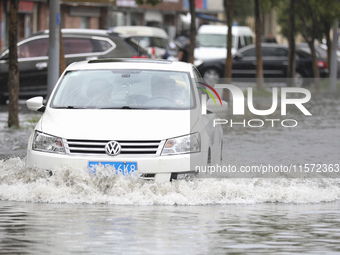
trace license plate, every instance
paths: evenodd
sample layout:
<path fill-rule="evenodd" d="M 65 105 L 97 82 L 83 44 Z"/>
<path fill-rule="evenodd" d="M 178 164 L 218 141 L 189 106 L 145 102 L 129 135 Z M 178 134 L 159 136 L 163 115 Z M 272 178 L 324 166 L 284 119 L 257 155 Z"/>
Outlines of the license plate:
<path fill-rule="evenodd" d="M 137 162 L 104 162 L 94 161 L 90 161 L 88 165 L 90 174 L 91 173 L 94 174 L 96 173 L 96 169 L 98 166 L 102 166 L 105 168 L 112 168 L 114 171 L 115 168 L 116 174 L 130 175 L 136 171 L 137 171 Z"/>

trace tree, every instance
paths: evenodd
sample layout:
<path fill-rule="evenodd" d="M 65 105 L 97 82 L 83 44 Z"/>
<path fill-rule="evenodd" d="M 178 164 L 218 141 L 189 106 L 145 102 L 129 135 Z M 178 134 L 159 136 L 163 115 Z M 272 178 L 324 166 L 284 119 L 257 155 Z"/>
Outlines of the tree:
<path fill-rule="evenodd" d="M 18 20 L 17 16 L 19 3 L 19 0 L 10 0 L 10 9 L 9 32 L 9 77 L 8 82 L 9 100 L 8 113 L 9 111 L 8 120 L 8 127 L 14 127 L 19 128 L 19 119 L 18 114 L 19 110 L 18 108 L 19 86 L 19 70 L 18 65 L 17 42 L 17 32 Z"/>
<path fill-rule="evenodd" d="M 227 18 L 227 25 L 228 29 L 227 36 L 227 57 L 225 61 L 225 68 L 224 72 L 226 80 L 227 83 L 231 84 L 232 78 L 232 37 L 233 17 L 233 7 L 234 1 L 232 0 L 224 0 L 224 4 L 225 14 Z M 230 95 L 229 90 L 223 90 L 223 96 L 222 96 L 224 100 L 229 101 L 229 99 Z"/>
<path fill-rule="evenodd" d="M 59 76 L 61 75 L 66 68 L 66 61 L 64 52 L 63 41 L 61 29 L 61 25 L 59 28 L 59 45 L 60 43 L 59 50 Z"/>
<path fill-rule="evenodd" d="M 317 64 L 317 59 L 314 44 L 315 40 L 321 40 L 324 36 L 329 50 L 331 45 L 330 32 L 333 23 L 336 18 L 340 16 L 340 6 L 339 1 L 333 0 L 325 0 L 321 1 L 315 0 L 301 0 L 295 1 L 295 8 L 296 12 L 291 11 L 288 6 L 289 5 L 288 0 L 285 0 L 278 10 L 278 22 L 281 27 L 281 33 L 288 38 L 290 29 L 288 25 L 293 12 L 295 15 L 295 34 L 300 33 L 309 46 L 313 60 L 313 68 L 314 76 L 316 77 L 315 82 L 316 88 L 319 83 L 319 70 Z M 328 51 L 328 63 L 330 63 L 330 51 Z"/>
<path fill-rule="evenodd" d="M 232 33 L 233 13 L 233 0 L 224 0 L 224 6 L 227 19 L 228 32 L 227 35 L 227 55 L 225 67 L 225 78 L 227 78 L 227 83 L 231 83 L 232 73 L 232 51 L 231 53 L 232 45 Z"/>
<path fill-rule="evenodd" d="M 253 17 L 254 13 L 254 3 L 253 1 L 245 0 L 236 0 L 238 1 L 233 1 L 233 15 L 234 19 L 239 23 L 237 24 L 244 26 L 248 26 L 247 22 L 247 18 L 249 17 Z"/>
<path fill-rule="evenodd" d="M 319 15 L 317 10 L 319 1 L 311 0 L 299 0 L 297 3 L 297 7 L 299 10 L 297 17 L 300 19 L 303 29 L 301 33 L 308 45 L 310 49 L 313 62 L 313 69 L 315 85 L 318 89 L 320 83 L 319 78 L 320 78 L 319 69 L 317 64 L 317 60 L 316 51 L 314 45 L 315 39 L 317 39 L 320 34 L 321 29 L 320 24 Z"/>
<path fill-rule="evenodd" d="M 322 25 L 321 27 L 326 38 L 327 51 L 328 57 L 328 67 L 330 67 L 331 59 L 331 48 L 332 40 L 331 42 L 330 32 L 334 23 L 334 21 L 340 17 L 340 2 L 335 0 L 323 0 L 321 4 L 320 13 L 321 17 Z"/>
<path fill-rule="evenodd" d="M 291 86 L 295 86 L 294 81 L 295 74 L 296 60 L 295 39 L 295 0 L 290 0 L 289 3 L 289 17 L 288 38 L 289 49 L 288 54 L 288 64 L 287 77 L 289 78 L 288 85 Z"/>
<path fill-rule="evenodd" d="M 190 31 L 190 42 L 189 51 L 188 55 L 189 63 L 194 63 L 194 52 L 196 41 L 196 10 L 195 0 L 189 0 L 190 7 L 189 5 L 191 18 Z"/>
<path fill-rule="evenodd" d="M 254 5 L 255 13 L 255 25 L 256 47 L 256 76 L 257 88 L 262 89 L 264 88 L 263 71 L 263 67 L 262 54 L 261 45 L 262 25 L 261 19 L 260 16 L 260 9 L 259 0 L 255 0 L 255 7 Z"/>

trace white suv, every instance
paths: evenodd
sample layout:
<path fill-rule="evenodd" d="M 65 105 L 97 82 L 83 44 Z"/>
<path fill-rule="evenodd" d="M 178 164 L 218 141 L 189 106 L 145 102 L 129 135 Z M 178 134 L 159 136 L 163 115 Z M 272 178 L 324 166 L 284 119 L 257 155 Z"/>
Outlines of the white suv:
<path fill-rule="evenodd" d="M 162 60 L 122 59 L 102 59 L 85 61 L 72 64 L 64 72 L 54 89 L 45 107 L 41 96 L 27 100 L 27 105 L 30 110 L 45 111 L 29 139 L 27 155 L 27 166 L 45 169 L 52 172 L 61 166 L 65 166 L 95 173 L 98 169 L 107 168 L 119 174 L 137 174 L 144 178 L 153 178 L 159 181 L 168 181 L 180 174 L 193 173 L 198 166 L 204 166 L 220 162 L 222 155 L 222 141 L 223 133 L 220 126 L 214 127 L 215 114 L 209 111 L 210 100 L 205 96 L 207 89 L 201 81 L 198 71 L 192 64 Z M 227 103 L 223 102 L 222 106 L 213 108 L 225 111 Z M 208 104 L 208 112 L 205 108 Z"/>
<path fill-rule="evenodd" d="M 140 46 L 148 50 L 148 52 L 152 58 L 161 59 L 177 60 L 178 51 L 177 47 L 174 43 L 169 40 L 169 37 L 165 30 L 160 28 L 155 27 L 141 26 L 117 26 L 113 28 L 112 27 L 112 31 L 128 38 L 134 39 Z"/>

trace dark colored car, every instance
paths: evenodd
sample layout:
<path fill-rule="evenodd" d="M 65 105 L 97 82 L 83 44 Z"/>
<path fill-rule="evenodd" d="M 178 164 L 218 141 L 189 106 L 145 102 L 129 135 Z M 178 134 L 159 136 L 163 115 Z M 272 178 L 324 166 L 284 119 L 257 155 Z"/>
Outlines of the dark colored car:
<path fill-rule="evenodd" d="M 287 77 L 288 55 L 288 47 L 284 45 L 280 45 L 271 43 L 262 43 L 263 74 L 264 78 L 273 78 L 278 79 Z M 249 45 L 239 50 L 232 60 L 232 78 L 256 78 L 256 54 L 255 45 Z M 297 50 L 296 53 L 296 77 L 295 81 L 297 86 L 302 86 L 306 85 L 306 78 L 310 78 L 314 77 L 313 72 L 311 55 L 303 51 Z M 216 83 L 220 78 L 224 77 L 225 59 L 221 59 L 207 60 L 197 65 L 197 67 L 204 79 L 209 80 Z M 319 63 L 320 76 L 323 77 L 327 76 L 329 71 L 328 71 L 326 62 Z"/>
<path fill-rule="evenodd" d="M 315 47 L 316 55 L 319 61 L 319 65 L 321 65 L 328 62 L 328 58 L 327 49 L 319 45 L 314 45 Z M 301 50 L 308 53 L 308 54 L 312 54 L 311 53 L 310 49 L 307 43 L 300 43 L 296 45 L 297 49 Z M 340 57 L 337 57 L 337 77 L 340 78 Z M 329 69 L 331 68 L 329 67 L 328 67 Z"/>
<path fill-rule="evenodd" d="M 131 58 L 150 57 L 145 49 L 140 47 L 134 40 L 128 38 L 124 38 L 115 33 L 105 30 L 83 29 L 62 29 L 63 39 L 63 47 L 67 66 L 73 62 L 89 59 L 108 58 Z M 47 92 L 48 45 L 49 39 L 48 31 L 42 31 L 24 39 L 18 43 L 18 58 L 20 81 L 20 89 L 19 98 L 27 98 L 39 95 L 46 96 Z M 8 90 L 7 86 L 8 80 L 8 71 L 9 65 L 8 58 L 9 54 L 7 49 L 0 54 L 0 102 L 5 103 L 8 97 Z"/>

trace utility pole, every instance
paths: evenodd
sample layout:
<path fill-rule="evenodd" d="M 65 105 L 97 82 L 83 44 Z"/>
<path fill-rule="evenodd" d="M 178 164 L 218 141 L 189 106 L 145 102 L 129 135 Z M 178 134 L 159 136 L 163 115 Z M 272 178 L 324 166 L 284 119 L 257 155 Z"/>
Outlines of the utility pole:
<path fill-rule="evenodd" d="M 47 98 L 49 97 L 59 77 L 59 55 L 60 47 L 59 43 L 60 15 L 60 4 L 59 0 L 50 0 L 49 3 L 50 16 L 49 21 L 49 34 L 48 65 L 48 79 L 47 94 Z"/>
<path fill-rule="evenodd" d="M 338 31 L 339 25 L 339 21 L 337 20 L 334 22 L 333 31 L 332 49 L 331 53 L 330 80 L 330 87 L 331 91 L 335 91 L 337 87 L 337 57 L 338 39 L 339 35 Z"/>

